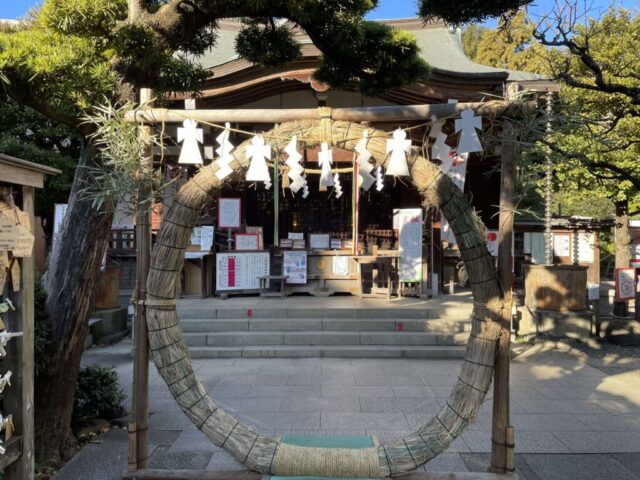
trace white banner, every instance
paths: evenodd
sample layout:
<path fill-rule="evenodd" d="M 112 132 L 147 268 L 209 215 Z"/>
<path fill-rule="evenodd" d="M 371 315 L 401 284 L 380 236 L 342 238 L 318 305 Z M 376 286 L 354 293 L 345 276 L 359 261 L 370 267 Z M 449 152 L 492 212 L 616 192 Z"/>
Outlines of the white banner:
<path fill-rule="evenodd" d="M 421 208 L 415 209 L 402 209 L 394 211 L 394 217 L 398 218 L 400 254 L 399 279 L 402 282 L 418 282 L 422 280 L 422 243 L 423 213 Z"/>

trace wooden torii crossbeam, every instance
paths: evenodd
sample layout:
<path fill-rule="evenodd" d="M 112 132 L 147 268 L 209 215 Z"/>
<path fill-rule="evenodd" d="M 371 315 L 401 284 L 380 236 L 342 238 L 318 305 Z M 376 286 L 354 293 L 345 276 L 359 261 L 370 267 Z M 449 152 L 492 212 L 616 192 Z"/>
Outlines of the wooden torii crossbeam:
<path fill-rule="evenodd" d="M 535 102 L 518 102 L 494 101 L 466 103 L 348 108 L 286 109 L 247 109 L 181 110 L 149 108 L 153 93 L 148 89 L 141 91 L 141 108 L 126 114 L 125 121 L 139 124 L 174 123 L 190 119 L 197 121 L 215 123 L 233 122 L 238 123 L 278 123 L 305 120 L 368 122 L 402 122 L 455 117 L 465 110 L 472 109 L 479 115 L 518 117 L 522 112 L 536 110 Z M 136 335 L 134 369 L 133 421 L 130 425 L 129 472 L 124 479 L 152 479 L 228 478 L 249 479 L 260 478 L 259 474 L 248 472 L 206 472 L 160 471 L 148 469 L 148 369 L 149 349 L 144 305 L 151 247 L 150 242 L 143 241 L 137 251 L 138 295 L 136 305 Z M 498 473 L 514 472 L 514 440 L 509 418 L 510 311 L 503 311 L 502 325 L 505 333 L 500 340 L 495 366 L 492 427 L 491 471 Z M 512 299 L 512 268 L 513 200 L 515 179 L 514 166 L 515 147 L 510 138 L 514 133 L 508 123 L 503 130 L 504 144 L 502 156 L 500 204 L 498 272 L 506 302 Z M 413 472 L 404 478 L 415 479 L 495 479 L 504 477 L 493 474 L 429 474 Z M 140 211 L 137 234 L 144 238 L 150 238 L 150 224 L 147 213 Z M 141 168 L 148 168 L 151 152 L 146 151 Z"/>

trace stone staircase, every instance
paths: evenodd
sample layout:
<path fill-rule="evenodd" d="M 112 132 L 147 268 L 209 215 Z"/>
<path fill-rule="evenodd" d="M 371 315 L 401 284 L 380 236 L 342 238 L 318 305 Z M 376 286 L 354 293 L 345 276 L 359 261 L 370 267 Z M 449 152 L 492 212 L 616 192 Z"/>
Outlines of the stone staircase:
<path fill-rule="evenodd" d="M 179 308 L 184 337 L 193 358 L 236 357 L 369 357 L 462 358 L 469 334 L 471 305 L 462 305 L 453 309 L 431 308 L 247 308 Z"/>

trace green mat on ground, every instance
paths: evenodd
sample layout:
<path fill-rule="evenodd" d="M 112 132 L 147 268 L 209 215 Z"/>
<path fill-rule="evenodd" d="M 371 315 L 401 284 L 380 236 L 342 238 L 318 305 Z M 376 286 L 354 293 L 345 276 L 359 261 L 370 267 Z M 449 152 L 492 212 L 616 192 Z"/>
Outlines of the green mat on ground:
<path fill-rule="evenodd" d="M 373 439 L 369 436 L 338 436 L 334 435 L 316 436 L 308 436 L 282 435 L 281 442 L 287 444 L 305 447 L 326 448 L 334 448 L 357 449 L 370 448 L 374 446 Z M 270 480 L 378 480 L 376 479 L 362 479 L 340 478 L 318 477 L 290 477 L 272 476 Z"/>

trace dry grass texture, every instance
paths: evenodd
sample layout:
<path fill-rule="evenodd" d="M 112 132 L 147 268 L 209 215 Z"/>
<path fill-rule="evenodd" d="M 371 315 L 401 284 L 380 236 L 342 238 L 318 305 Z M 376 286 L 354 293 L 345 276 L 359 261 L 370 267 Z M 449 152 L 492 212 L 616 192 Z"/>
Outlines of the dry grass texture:
<path fill-rule="evenodd" d="M 148 286 L 149 301 L 147 307 L 150 346 L 153 360 L 176 400 L 186 414 L 215 445 L 222 447 L 250 469 L 264 474 L 321 476 L 339 473 L 355 477 L 372 477 L 372 452 L 343 449 L 310 449 L 281 445 L 278 438 L 261 435 L 223 411 L 209 396 L 193 370 L 187 347 L 184 342 L 175 303 L 175 293 L 185 249 L 189 242 L 192 229 L 204 205 L 219 186 L 214 164 L 202 168 L 180 191 L 175 202 L 164 219 L 152 255 Z M 418 154 L 417 149 L 409 161 L 412 182 L 430 204 L 439 207 L 453 229 L 466 266 L 475 301 L 472 322 L 472 331 L 458 381 L 442 409 L 412 434 L 391 444 L 377 446 L 377 474 L 383 477 L 406 472 L 419 467 L 445 450 L 473 419 L 482 403 L 492 380 L 494 360 L 499 335 L 501 307 L 500 292 L 493 261 L 487 250 L 483 233 L 483 226 L 463 194 L 437 166 Z M 328 126 L 324 121 L 288 122 L 265 134 L 279 138 L 288 138 L 295 134 L 308 145 L 329 141 L 336 147 L 353 150 L 365 127 L 356 123 L 334 122 Z M 369 128 L 370 139 L 368 148 L 377 163 L 385 164 L 387 133 Z M 250 142 L 246 141 L 236 149 L 235 154 L 240 165 L 246 168 L 245 149 Z M 272 140 L 280 149 L 287 145 L 283 140 Z"/>

